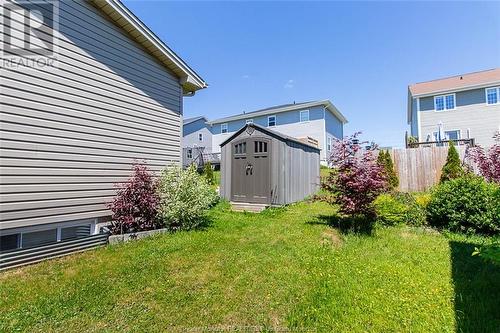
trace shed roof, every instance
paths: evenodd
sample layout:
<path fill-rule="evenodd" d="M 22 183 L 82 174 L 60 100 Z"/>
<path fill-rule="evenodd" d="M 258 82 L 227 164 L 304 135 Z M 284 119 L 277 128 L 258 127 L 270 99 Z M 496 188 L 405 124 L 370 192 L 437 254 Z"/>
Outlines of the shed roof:
<path fill-rule="evenodd" d="M 296 110 L 304 109 L 317 106 L 323 106 L 328 110 L 344 124 L 348 122 L 348 121 L 338 109 L 328 100 L 322 100 L 318 101 L 313 101 L 280 105 L 249 112 L 247 112 L 233 116 L 226 117 L 207 122 L 211 125 L 221 123 L 248 118 L 249 115 L 254 116 L 259 116 L 272 114 Z"/>
<path fill-rule="evenodd" d="M 292 142 L 296 143 L 305 147 L 312 148 L 319 152 L 321 149 L 315 146 L 308 144 L 297 139 L 283 134 L 281 133 L 253 123 L 249 123 L 251 124 L 247 124 L 233 134 L 227 139 L 220 144 L 221 147 L 227 144 L 244 131 L 249 127 L 253 127 L 253 128 L 271 136 L 285 142 Z"/>
<path fill-rule="evenodd" d="M 146 49 L 150 54 L 156 58 L 179 77 L 184 93 L 193 93 L 197 90 L 205 88 L 209 85 L 157 36 L 119 0 L 91 0 L 94 5 L 110 17 L 117 25 L 125 30 L 129 35 Z"/>

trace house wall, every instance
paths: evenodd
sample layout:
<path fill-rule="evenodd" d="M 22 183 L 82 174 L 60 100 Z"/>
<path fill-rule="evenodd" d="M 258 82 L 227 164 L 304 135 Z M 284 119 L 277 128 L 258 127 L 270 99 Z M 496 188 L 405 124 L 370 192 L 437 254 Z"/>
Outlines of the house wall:
<path fill-rule="evenodd" d="M 332 113 L 325 109 L 325 118 L 326 136 L 324 145 L 321 153 L 321 157 L 322 161 L 326 161 L 331 152 L 328 149 L 327 143 L 329 138 L 333 141 L 335 139 L 342 139 L 344 135 L 343 132 L 343 125 L 341 121 L 336 117 Z"/>
<path fill-rule="evenodd" d="M 420 141 L 425 141 L 430 134 L 437 131 L 438 123 L 442 122 L 445 131 L 452 130 L 461 130 L 461 138 L 467 138 L 467 130 L 470 130 L 470 137 L 475 139 L 477 144 L 487 147 L 492 145 L 494 141 L 492 137 L 496 131 L 500 130 L 500 104 L 490 105 L 486 104 L 486 100 L 485 89 L 475 89 L 456 93 L 456 107 L 454 110 L 434 111 L 434 96 L 420 98 L 420 126 L 421 136 Z"/>
<path fill-rule="evenodd" d="M 191 147 L 205 147 L 205 152 L 210 153 L 212 150 L 212 134 L 208 127 L 206 124 L 204 119 L 200 119 L 196 121 L 183 126 L 182 148 Z M 199 140 L 199 136 L 200 132 L 204 136 L 202 141 Z"/>
<path fill-rule="evenodd" d="M 0 134 L 2 141 L 1 149 L 0 208 L 0 229 L 3 234 L 19 227 L 44 225 L 52 223 L 88 219 L 95 221 L 105 220 L 111 213 L 105 208 L 114 193 L 114 184 L 127 180 L 133 160 L 145 160 L 151 169 L 157 171 L 167 164 L 180 162 L 182 91 L 178 78 L 157 61 L 95 8 L 84 1 L 61 1 L 60 8 L 59 68 L 53 71 L 19 70 L 2 69 L 2 104 Z"/>
<path fill-rule="evenodd" d="M 276 113 L 276 121 L 277 125 L 271 128 L 271 129 L 286 135 L 297 138 L 309 136 L 318 140 L 321 151 L 321 159 L 326 160 L 326 133 L 324 113 L 331 114 L 328 111 L 324 112 L 323 107 L 309 108 L 309 115 L 310 121 L 300 123 L 300 110 Z M 228 122 L 228 133 L 221 134 L 221 123 L 214 124 L 211 128 L 213 134 L 212 147 L 212 152 L 220 152 L 220 144 L 245 125 L 247 119 L 253 119 L 253 122 L 266 128 L 268 124 L 268 116 L 273 114 L 271 113 L 264 116 L 254 117 L 250 114 L 244 119 Z M 331 131 L 336 135 L 342 132 L 342 125 L 338 128 L 339 121 L 332 120 L 329 124 Z"/>

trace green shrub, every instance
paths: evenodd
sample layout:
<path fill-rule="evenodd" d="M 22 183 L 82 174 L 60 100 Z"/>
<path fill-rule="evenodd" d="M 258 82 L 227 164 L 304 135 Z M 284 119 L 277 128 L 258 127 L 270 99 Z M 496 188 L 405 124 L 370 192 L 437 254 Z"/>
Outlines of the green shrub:
<path fill-rule="evenodd" d="M 442 183 L 449 180 L 457 178 L 463 176 L 464 171 L 461 165 L 460 158 L 454 145 L 450 140 L 450 143 L 446 162 L 442 169 L 440 181 Z"/>
<path fill-rule="evenodd" d="M 439 185 L 433 190 L 429 204 L 427 208 L 429 223 L 433 226 L 449 229 L 453 231 L 488 233 L 498 233 L 500 230 L 500 217 L 499 219 L 500 201 L 499 186 L 495 184 L 486 182 L 483 178 L 471 175 L 467 175 L 462 177 L 447 181 Z"/>
<path fill-rule="evenodd" d="M 212 166 L 210 162 L 209 162 L 205 164 L 203 170 L 203 174 L 210 185 L 215 185 L 216 183 L 214 173 Z"/>
<path fill-rule="evenodd" d="M 413 226 L 421 226 L 426 224 L 426 214 L 424 200 L 419 199 L 420 195 L 417 196 L 412 194 L 404 193 L 395 193 L 391 194 L 382 194 L 375 200 L 374 205 L 375 213 L 376 211 L 377 222 L 383 225 L 390 225 L 405 224 Z"/>
<path fill-rule="evenodd" d="M 377 219 L 377 223 L 378 222 L 384 225 L 394 225 L 401 224 L 405 222 L 405 218 L 408 208 L 404 203 L 397 199 L 394 195 L 390 194 L 380 194 L 374 202 L 374 206 Z"/>
<path fill-rule="evenodd" d="M 379 155 L 378 154 L 377 162 L 384 170 L 390 189 L 396 189 L 399 185 L 399 180 L 397 175 L 395 171 L 391 155 L 390 155 L 389 151 L 380 150 Z"/>
<path fill-rule="evenodd" d="M 178 167 L 169 167 L 163 170 L 160 178 L 159 191 L 160 199 L 159 214 L 165 225 L 167 227 L 173 230 L 186 230 L 196 228 L 205 222 L 205 213 L 217 200 L 217 195 L 204 176 L 198 174 L 194 166 L 192 166 L 185 170 Z"/>

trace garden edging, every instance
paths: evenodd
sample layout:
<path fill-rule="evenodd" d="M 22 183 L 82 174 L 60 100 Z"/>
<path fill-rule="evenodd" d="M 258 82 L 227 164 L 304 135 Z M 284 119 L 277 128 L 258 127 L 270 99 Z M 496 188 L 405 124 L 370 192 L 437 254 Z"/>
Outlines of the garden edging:
<path fill-rule="evenodd" d="M 150 237 L 158 234 L 167 233 L 169 232 L 169 229 L 163 228 L 161 229 L 151 230 L 132 233 L 123 234 L 119 235 L 111 235 L 109 238 L 109 243 L 110 245 L 128 242 L 133 240 Z"/>

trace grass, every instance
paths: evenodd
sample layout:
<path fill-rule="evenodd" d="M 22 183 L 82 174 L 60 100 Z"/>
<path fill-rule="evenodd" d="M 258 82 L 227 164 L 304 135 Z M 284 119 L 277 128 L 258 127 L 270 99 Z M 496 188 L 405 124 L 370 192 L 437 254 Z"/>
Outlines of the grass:
<path fill-rule="evenodd" d="M 152 332 L 199 331 L 221 329 L 233 331 L 270 331 L 283 329 L 324 332 L 463 332 L 496 332 L 500 326 L 500 269 L 471 254 L 473 247 L 492 240 L 484 238 L 442 234 L 432 231 L 399 227 L 377 229 L 372 235 L 340 232 L 328 225 L 329 217 L 335 214 L 335 210 L 324 203 L 301 203 L 256 214 L 229 212 L 227 204 L 221 203 L 210 212 L 211 226 L 204 230 L 169 234 L 121 245 L 104 248 L 7 272 L 0 274 L 0 331 L 94 332 L 109 331 Z"/>

